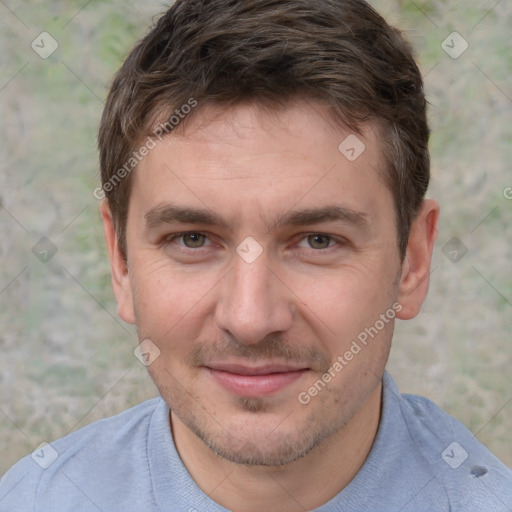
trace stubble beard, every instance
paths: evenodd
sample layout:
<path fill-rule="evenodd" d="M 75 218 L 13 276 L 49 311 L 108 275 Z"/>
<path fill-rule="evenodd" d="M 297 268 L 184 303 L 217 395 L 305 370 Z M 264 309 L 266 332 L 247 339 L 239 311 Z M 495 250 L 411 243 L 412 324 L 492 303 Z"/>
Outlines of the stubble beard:
<path fill-rule="evenodd" d="M 258 429 L 244 435 L 239 428 L 233 426 L 230 430 L 222 426 L 213 418 L 209 421 L 204 407 L 198 404 L 195 408 L 190 408 L 190 401 L 164 397 L 167 403 L 174 404 L 170 418 L 171 427 L 175 416 L 214 453 L 225 460 L 239 465 L 273 467 L 283 466 L 294 462 L 306 456 L 325 441 L 343 428 L 350 420 L 367 397 L 355 404 L 344 404 L 325 389 L 325 399 L 317 397 L 317 407 L 311 409 L 307 416 L 292 431 L 280 425 L 266 433 Z M 254 423 L 261 423 L 258 418 L 273 411 L 273 406 L 263 398 L 244 398 L 236 401 L 239 410 L 252 414 Z M 293 424 L 293 415 L 298 412 L 292 410 L 289 414 L 283 413 L 283 424 Z M 325 410 L 333 410 L 342 412 L 332 415 L 326 423 Z M 309 407 L 297 404 L 298 408 Z"/>

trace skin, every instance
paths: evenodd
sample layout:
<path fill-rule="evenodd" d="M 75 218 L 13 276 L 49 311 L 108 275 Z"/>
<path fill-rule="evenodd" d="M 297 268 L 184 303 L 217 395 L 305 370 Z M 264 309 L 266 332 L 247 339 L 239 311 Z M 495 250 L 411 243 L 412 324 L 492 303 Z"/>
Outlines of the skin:
<path fill-rule="evenodd" d="M 170 425 L 180 457 L 199 487 L 221 505 L 236 512 L 312 510 L 341 492 L 363 465 L 378 430 L 382 390 L 381 379 L 390 350 L 394 321 L 390 321 L 305 405 L 298 400 L 350 347 L 358 334 L 374 324 L 396 302 L 402 307 L 396 318 L 407 319 L 416 316 L 427 294 L 431 258 L 440 210 L 435 200 L 425 200 L 411 231 L 406 257 L 402 262 L 398 250 L 393 199 L 382 178 L 383 162 L 377 128 L 368 122 L 359 136 L 366 148 L 355 161 L 349 161 L 337 148 L 350 132 L 334 123 L 321 103 L 299 99 L 271 115 L 256 105 L 246 104 L 231 108 L 202 107 L 180 132 L 173 132 L 146 157 L 135 171 L 127 224 L 127 264 L 121 256 L 108 205 L 104 200 L 101 209 L 120 318 L 137 326 L 139 340 L 149 339 L 161 352 L 147 368 L 170 409 Z M 247 397 L 226 388 L 207 367 L 221 362 L 253 367 L 276 362 L 303 369 L 296 378 L 275 392 Z M 360 213 L 365 221 L 338 220 L 302 225 L 275 225 L 290 211 L 317 208 L 335 204 Z M 157 222 L 158 207 L 169 203 L 213 212 L 224 220 L 225 226 L 189 223 Z M 250 235 L 263 250 L 253 262 L 246 262 L 235 249 Z M 148 227 L 147 213 L 152 210 L 153 227 Z M 173 238 L 185 231 L 199 234 Z"/>

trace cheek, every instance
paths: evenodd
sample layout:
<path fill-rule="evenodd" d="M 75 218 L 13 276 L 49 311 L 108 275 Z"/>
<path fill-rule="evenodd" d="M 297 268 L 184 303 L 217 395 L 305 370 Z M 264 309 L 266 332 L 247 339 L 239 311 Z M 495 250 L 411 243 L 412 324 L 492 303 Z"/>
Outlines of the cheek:
<path fill-rule="evenodd" d="M 392 306 L 395 301 L 393 291 L 393 280 L 390 276 L 389 270 L 384 274 L 381 269 L 371 272 L 367 269 L 354 268 L 335 272 L 323 283 L 318 281 L 307 296 L 307 286 L 301 290 L 307 307 L 302 307 L 302 313 L 308 324 L 314 328 L 316 338 L 333 362 L 340 356 L 347 354 L 346 360 L 342 360 L 343 371 L 337 374 L 332 384 L 333 388 L 346 387 L 348 381 L 358 382 L 362 371 L 366 370 L 379 375 L 383 362 L 387 360 L 393 328 L 395 311 Z M 387 312 L 388 316 L 382 322 L 381 315 Z"/>
<path fill-rule="evenodd" d="M 165 334 L 172 336 L 173 331 L 181 331 L 185 328 L 194 330 L 199 324 L 196 320 L 207 295 L 212 291 L 219 279 L 210 273 L 192 272 L 182 269 L 173 268 L 168 262 L 157 259 L 151 261 L 151 254 L 147 255 L 142 254 L 134 262 L 131 278 L 135 308 L 138 326 L 145 332 L 154 336 L 161 336 Z M 182 322 L 186 317 L 188 322 Z"/>
<path fill-rule="evenodd" d="M 393 281 L 390 276 L 390 271 L 383 269 L 379 263 L 375 265 L 344 267 L 314 278 L 302 277 L 296 280 L 294 291 L 301 301 L 329 327 L 338 334 L 355 325 L 376 319 L 391 306 L 393 295 Z"/>

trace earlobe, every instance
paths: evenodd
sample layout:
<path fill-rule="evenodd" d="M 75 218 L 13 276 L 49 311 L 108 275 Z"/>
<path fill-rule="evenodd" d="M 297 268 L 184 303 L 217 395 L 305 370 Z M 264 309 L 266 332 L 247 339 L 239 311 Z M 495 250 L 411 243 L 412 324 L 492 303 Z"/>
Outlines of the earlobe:
<path fill-rule="evenodd" d="M 429 285 L 431 260 L 435 241 L 437 236 L 440 207 L 434 199 L 428 199 L 423 202 L 420 212 L 411 227 L 407 249 L 402 268 L 398 299 L 403 308 L 396 316 L 401 319 L 411 319 L 417 315 L 427 295 Z"/>
<path fill-rule="evenodd" d="M 106 243 L 110 259 L 111 273 L 111 280 L 118 307 L 118 314 L 121 319 L 128 323 L 135 324 L 135 318 L 132 293 L 128 271 L 127 264 L 120 250 L 112 216 L 107 200 L 103 199 L 100 206 L 100 213 L 102 218 Z"/>

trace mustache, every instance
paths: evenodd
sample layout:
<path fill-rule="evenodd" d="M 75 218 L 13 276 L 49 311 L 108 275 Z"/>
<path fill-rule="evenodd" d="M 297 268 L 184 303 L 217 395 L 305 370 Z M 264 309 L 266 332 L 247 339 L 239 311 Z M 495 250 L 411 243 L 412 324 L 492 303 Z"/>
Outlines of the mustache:
<path fill-rule="evenodd" d="M 267 336 L 260 342 L 253 344 L 246 344 L 238 341 L 232 336 L 222 339 L 218 339 L 211 343 L 199 343 L 184 360 L 189 366 L 207 366 L 209 362 L 226 360 L 234 358 L 251 362 L 266 361 L 292 363 L 325 373 L 331 365 L 331 359 L 317 347 L 292 344 L 283 339 L 281 335 L 272 334 Z"/>

